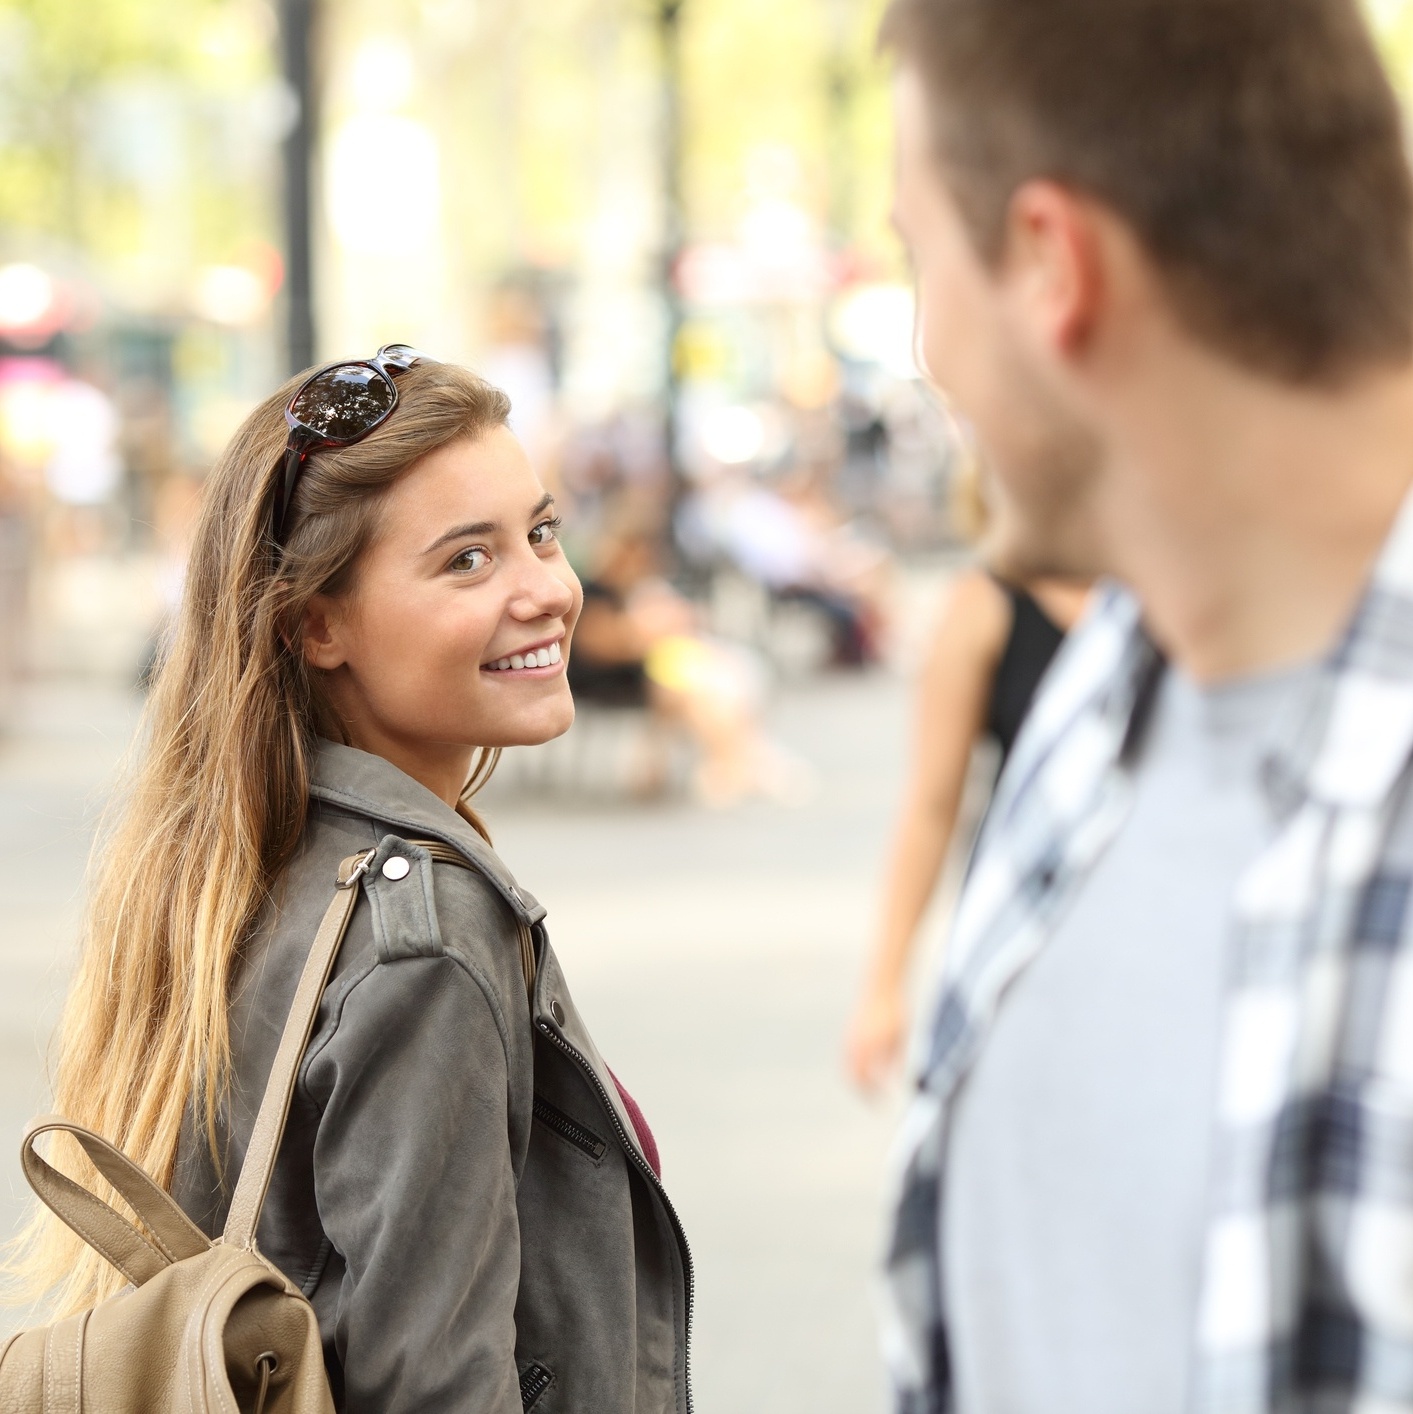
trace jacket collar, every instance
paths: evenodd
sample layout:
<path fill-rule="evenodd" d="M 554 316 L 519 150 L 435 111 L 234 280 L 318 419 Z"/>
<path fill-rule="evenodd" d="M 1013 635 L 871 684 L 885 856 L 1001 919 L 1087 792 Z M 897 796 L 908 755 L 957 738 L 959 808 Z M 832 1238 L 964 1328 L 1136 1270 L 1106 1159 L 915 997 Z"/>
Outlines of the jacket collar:
<path fill-rule="evenodd" d="M 410 839 L 429 836 L 453 847 L 492 883 L 524 924 L 533 925 L 545 918 L 545 908 L 517 883 L 504 864 L 473 827 L 436 795 L 382 757 L 321 738 L 312 765 L 310 791 L 314 798 L 392 826 Z"/>

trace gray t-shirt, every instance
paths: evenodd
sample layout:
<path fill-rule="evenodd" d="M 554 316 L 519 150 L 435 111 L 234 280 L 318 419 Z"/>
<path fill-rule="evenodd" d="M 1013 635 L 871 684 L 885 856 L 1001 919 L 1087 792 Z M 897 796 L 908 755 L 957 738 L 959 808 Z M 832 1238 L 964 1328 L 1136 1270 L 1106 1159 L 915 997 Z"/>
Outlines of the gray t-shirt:
<path fill-rule="evenodd" d="M 1195 1318 L 1212 1133 L 1225 948 L 1236 881 L 1274 828 L 1258 781 L 1262 759 L 1294 723 L 1315 674 L 1305 668 L 1202 690 L 1175 670 L 1166 672 L 1135 770 L 1133 808 L 1115 840 L 1071 902 L 1051 941 L 1008 991 L 953 1110 L 944 1178 L 943 1283 L 959 1414 L 1178 1414 L 1184 1404 Z"/>

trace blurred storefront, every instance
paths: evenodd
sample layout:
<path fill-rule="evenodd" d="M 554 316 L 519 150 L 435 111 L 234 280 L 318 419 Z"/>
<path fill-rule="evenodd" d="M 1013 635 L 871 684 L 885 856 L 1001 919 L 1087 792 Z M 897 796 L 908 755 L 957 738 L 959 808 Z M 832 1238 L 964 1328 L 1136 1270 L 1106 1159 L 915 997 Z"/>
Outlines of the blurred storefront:
<path fill-rule="evenodd" d="M 242 415 L 287 372 L 282 145 L 299 127 L 300 104 L 281 74 L 281 28 L 308 17 L 314 150 L 308 153 L 316 355 L 330 357 L 400 338 L 479 367 L 513 393 L 516 429 L 572 505 L 571 547 L 586 569 L 610 521 L 655 519 L 688 588 L 710 597 L 718 573 L 760 574 L 752 539 L 730 531 L 750 509 L 848 537 L 853 552 L 916 555 L 949 540 L 953 437 L 912 362 L 910 293 L 887 217 L 890 162 L 886 68 L 873 49 L 881 0 L 476 0 L 187 0 L 0 0 L 0 685 L 29 670 L 130 673 L 179 589 L 182 538 L 201 477 Z M 1368 0 L 1401 87 L 1413 71 L 1413 3 Z"/>
<path fill-rule="evenodd" d="M 318 142 L 310 157 L 316 355 L 330 356 L 400 338 L 479 367 L 513 394 L 515 429 L 584 514 L 576 544 L 586 566 L 604 516 L 654 514 L 664 537 L 680 504 L 723 478 L 767 483 L 802 466 L 825 481 L 843 517 L 864 516 L 883 543 L 929 544 L 945 531 L 941 492 L 947 457 L 908 430 L 916 383 L 908 352 L 909 305 L 886 216 L 886 88 L 871 46 L 878 0 L 643 0 L 549 0 L 536 6 L 427 0 L 396 7 L 347 0 L 308 7 Z M 174 26 L 170 0 L 0 0 L 0 519 L 7 635 L 0 647 L 0 680 L 21 670 L 132 674 L 179 589 L 182 527 L 201 477 L 242 415 L 285 372 L 281 146 L 299 111 L 279 72 L 281 10 L 267 0 L 195 0 Z"/>
<path fill-rule="evenodd" d="M 162 613 L 164 554 L 157 525 L 177 486 L 195 483 L 255 396 L 267 391 L 280 366 L 274 315 L 283 273 L 275 239 L 276 152 L 290 114 L 270 59 L 273 17 L 264 5 L 197 0 L 177 14 L 158 3 L 79 3 L 75 0 L 14 0 L 0 4 L 0 616 L 0 693 L 22 672 L 131 676 Z"/>

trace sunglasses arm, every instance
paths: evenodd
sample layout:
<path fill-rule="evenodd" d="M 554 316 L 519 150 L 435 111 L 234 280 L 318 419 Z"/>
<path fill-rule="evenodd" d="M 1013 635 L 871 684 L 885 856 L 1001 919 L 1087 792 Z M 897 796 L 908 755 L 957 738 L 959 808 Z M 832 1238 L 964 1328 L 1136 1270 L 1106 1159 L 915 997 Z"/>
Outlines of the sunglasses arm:
<path fill-rule="evenodd" d="M 291 444 L 286 450 L 282 460 L 282 470 L 277 486 L 277 498 L 274 508 L 273 522 L 277 539 L 282 541 L 285 520 L 302 465 L 307 453 L 307 448 Z"/>

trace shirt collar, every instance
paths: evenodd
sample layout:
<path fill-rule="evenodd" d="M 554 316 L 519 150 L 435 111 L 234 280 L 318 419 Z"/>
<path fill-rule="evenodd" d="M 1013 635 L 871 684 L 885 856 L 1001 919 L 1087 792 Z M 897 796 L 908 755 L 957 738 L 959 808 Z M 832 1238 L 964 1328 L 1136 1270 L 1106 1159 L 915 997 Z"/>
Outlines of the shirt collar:
<path fill-rule="evenodd" d="M 1288 741 L 1273 748 L 1263 772 L 1263 783 L 1281 813 L 1302 798 L 1341 808 L 1374 808 L 1389 795 L 1413 755 L 1413 490 L 1409 490 L 1376 559 L 1353 616 L 1322 664 L 1302 720 Z M 1107 681 L 1131 714 L 1119 760 L 1129 756 L 1142 737 L 1155 695 L 1143 686 L 1154 682 L 1162 662 L 1142 622 L 1140 606 L 1127 591 L 1111 585 L 1101 592 L 1089 616 L 1102 631 L 1080 636 L 1089 661 L 1055 677 L 1064 681 L 1040 697 L 1026 755 L 1037 761 L 1061 738 L 1079 710 L 1103 710 L 1104 692 L 1094 693 L 1095 684 Z M 1027 773 L 1023 759 L 1012 774 L 1018 784 Z"/>
<path fill-rule="evenodd" d="M 1413 490 L 1404 499 L 1393 526 L 1380 551 L 1353 616 L 1324 663 L 1306 726 L 1292 747 L 1277 760 L 1282 772 L 1300 785 L 1309 798 L 1334 807 L 1374 808 L 1388 796 L 1413 755 Z"/>

